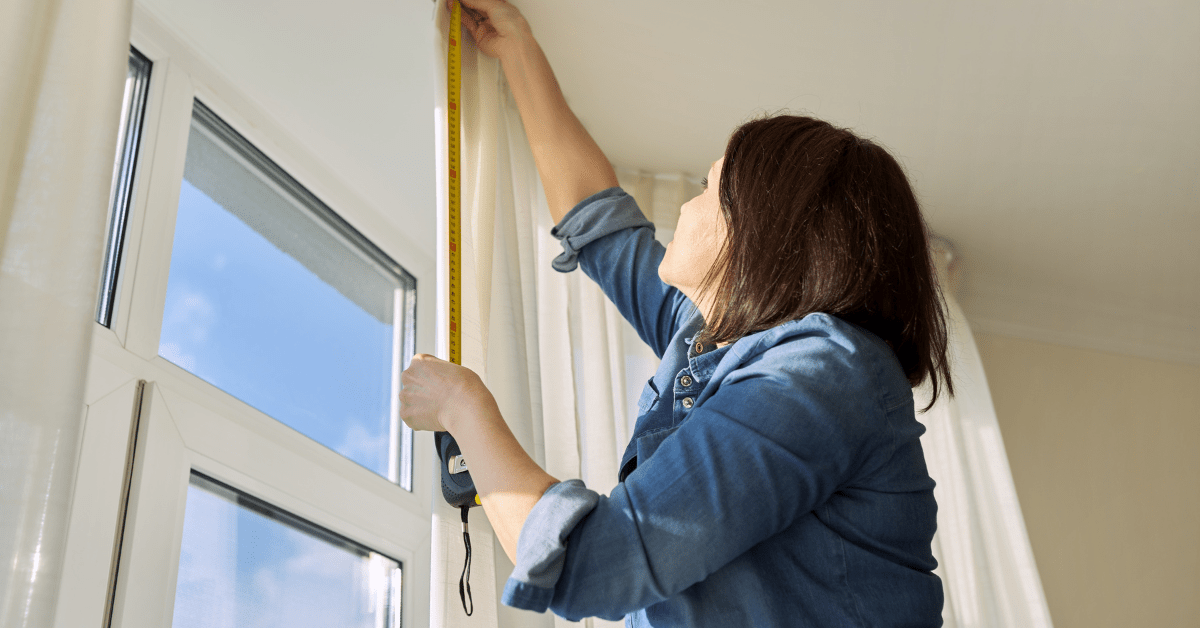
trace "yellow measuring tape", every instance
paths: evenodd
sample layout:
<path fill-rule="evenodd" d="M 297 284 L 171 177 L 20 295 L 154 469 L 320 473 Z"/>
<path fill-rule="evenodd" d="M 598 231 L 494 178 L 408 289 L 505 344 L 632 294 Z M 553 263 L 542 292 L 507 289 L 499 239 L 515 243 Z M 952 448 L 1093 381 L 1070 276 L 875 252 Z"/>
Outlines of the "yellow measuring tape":
<path fill-rule="evenodd" d="M 448 359 L 455 364 L 462 365 L 461 336 L 461 224 L 460 163 L 460 131 L 461 45 L 461 5 L 457 2 L 452 2 L 449 32 L 448 65 L 448 141 L 449 148 L 448 245 L 448 324 Z"/>
<path fill-rule="evenodd" d="M 447 69 L 448 87 L 448 240 L 448 358 L 454 364 L 462 365 L 461 250 L 460 119 L 461 71 L 461 5 L 451 0 L 452 4 L 449 30 L 448 65 Z M 461 472 L 447 468 L 449 454 L 458 452 L 457 445 L 448 433 L 439 433 L 435 439 L 442 461 L 442 481 L 443 495 L 449 503 L 461 508 L 465 554 L 464 568 L 459 583 L 459 592 L 465 614 L 471 616 L 474 608 L 469 582 L 472 553 L 467 524 L 471 495 L 476 506 L 480 500 L 468 475 L 469 495 L 448 488 L 453 485 L 463 489 L 454 478 Z M 458 461 L 465 476 L 465 463 L 460 455 L 455 455 Z M 453 448 L 443 450 L 443 441 Z"/>

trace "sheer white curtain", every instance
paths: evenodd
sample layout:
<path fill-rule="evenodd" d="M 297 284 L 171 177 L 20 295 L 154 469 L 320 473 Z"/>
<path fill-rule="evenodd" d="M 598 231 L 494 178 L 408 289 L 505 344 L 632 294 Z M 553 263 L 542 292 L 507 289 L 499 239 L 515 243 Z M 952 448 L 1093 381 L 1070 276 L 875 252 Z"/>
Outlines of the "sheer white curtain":
<path fill-rule="evenodd" d="M 65 547 L 66 527 L 82 424 L 83 393 L 91 336 L 129 43 L 130 1 L 92 2 L 73 0 L 6 0 L 0 4 L 0 626 L 15 627 L 52 625 Z"/>
<path fill-rule="evenodd" d="M 952 278 L 953 247 L 939 240 L 933 250 L 948 307 L 952 372 L 956 393 L 953 398 L 941 397 L 933 408 L 917 417 L 928 429 L 922 440 L 930 473 L 937 483 L 938 531 L 934 539 L 934 553 L 940 564 L 937 572 L 943 581 L 946 600 L 943 615 L 945 628 L 1049 628 L 1052 624 L 1021 512 L 983 366 L 968 323 L 955 297 Z M 928 391 L 924 389 L 915 392 L 918 408 L 928 404 Z"/>
<path fill-rule="evenodd" d="M 569 331 L 562 325 L 539 337 L 539 317 L 548 316 L 544 302 L 538 297 L 551 257 L 549 245 L 538 238 L 549 238 L 550 221 L 533 160 L 517 113 L 497 62 L 478 53 L 468 37 L 463 38 L 461 103 L 462 191 L 462 329 L 463 363 L 480 375 L 495 397 L 504 417 L 520 443 L 545 467 L 547 459 L 543 427 L 543 372 L 570 379 L 573 370 L 569 361 L 552 369 L 542 369 L 542 351 L 559 347 L 569 352 Z M 431 625 L 437 627 L 552 626 L 552 618 L 500 606 L 499 595 L 512 568 L 479 511 L 472 513 L 474 615 L 467 617 L 461 607 L 457 584 L 465 557 L 457 512 L 445 506 L 435 486 L 431 583 Z M 448 22 L 443 0 L 437 6 L 439 57 L 443 62 L 437 103 L 439 190 L 447 189 L 445 64 Z M 444 346 L 446 289 L 445 264 L 447 200 L 445 193 L 439 195 L 440 232 L 439 237 L 439 346 Z M 551 413 L 574 413 L 573 399 L 550 394 Z M 566 308 L 566 290 L 552 294 L 561 300 L 554 305 Z M 552 377 L 549 388 L 560 384 Z"/>

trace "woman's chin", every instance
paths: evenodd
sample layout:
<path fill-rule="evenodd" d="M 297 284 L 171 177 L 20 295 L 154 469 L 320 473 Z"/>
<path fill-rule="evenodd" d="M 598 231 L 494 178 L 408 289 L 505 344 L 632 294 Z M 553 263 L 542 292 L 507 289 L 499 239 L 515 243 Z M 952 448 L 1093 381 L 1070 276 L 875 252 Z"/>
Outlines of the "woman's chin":
<path fill-rule="evenodd" d="M 670 286 L 675 287 L 675 285 L 672 281 L 671 277 L 670 270 L 665 264 L 661 264 L 658 268 L 658 275 L 661 281 L 666 284 Z"/>

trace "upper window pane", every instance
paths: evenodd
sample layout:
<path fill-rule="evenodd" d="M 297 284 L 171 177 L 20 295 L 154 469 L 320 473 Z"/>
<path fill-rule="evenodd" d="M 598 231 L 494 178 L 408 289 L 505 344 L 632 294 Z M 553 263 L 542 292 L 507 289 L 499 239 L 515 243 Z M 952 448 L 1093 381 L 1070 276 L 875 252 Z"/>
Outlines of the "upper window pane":
<path fill-rule="evenodd" d="M 96 321 L 109 328 L 115 312 L 119 271 L 126 225 L 132 199 L 134 177 L 152 63 L 135 49 L 131 48 L 128 62 L 112 183 L 110 193 L 108 230 L 97 305 Z"/>
<path fill-rule="evenodd" d="M 197 101 L 191 127 L 177 217 L 159 355 L 369 469 L 411 489 L 411 431 L 399 420 L 397 402 L 399 372 L 411 354 L 414 279 Z"/>

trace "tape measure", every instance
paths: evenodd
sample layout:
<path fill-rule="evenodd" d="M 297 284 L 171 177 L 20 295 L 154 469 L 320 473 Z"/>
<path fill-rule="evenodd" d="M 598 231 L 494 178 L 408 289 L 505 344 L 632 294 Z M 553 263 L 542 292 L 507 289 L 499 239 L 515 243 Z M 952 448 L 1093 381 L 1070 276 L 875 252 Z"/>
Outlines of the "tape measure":
<path fill-rule="evenodd" d="M 448 359 L 455 364 L 462 365 L 461 318 L 461 209 L 460 160 L 461 30 L 461 6 L 458 2 L 452 1 L 450 18 L 447 74 L 448 94 L 448 248 Z M 459 583 L 459 590 L 464 612 L 469 616 L 473 614 L 473 602 L 469 582 L 471 559 L 471 547 L 468 529 L 468 512 L 471 507 L 481 503 L 457 444 L 448 432 L 437 432 L 435 436 L 435 445 L 441 461 L 442 490 L 444 499 L 451 505 L 461 509 L 465 554 L 464 568 Z"/>
<path fill-rule="evenodd" d="M 455 364 L 462 365 L 461 320 L 461 249 L 460 121 L 461 69 L 461 4 L 452 1 L 449 36 L 447 76 L 448 80 L 448 145 L 449 151 L 448 206 L 448 359 Z"/>
<path fill-rule="evenodd" d="M 448 55 L 448 149 L 449 161 L 448 194 L 448 301 L 447 320 L 448 358 L 454 364 L 462 365 L 462 342 L 461 205 L 461 148 L 459 123 L 461 110 L 461 6 L 455 1 L 451 8 Z M 480 505 L 480 500 L 459 448 L 451 435 L 445 432 L 437 432 L 435 436 L 435 446 L 441 460 L 442 490 L 445 500 L 453 507 L 466 507 Z"/>

